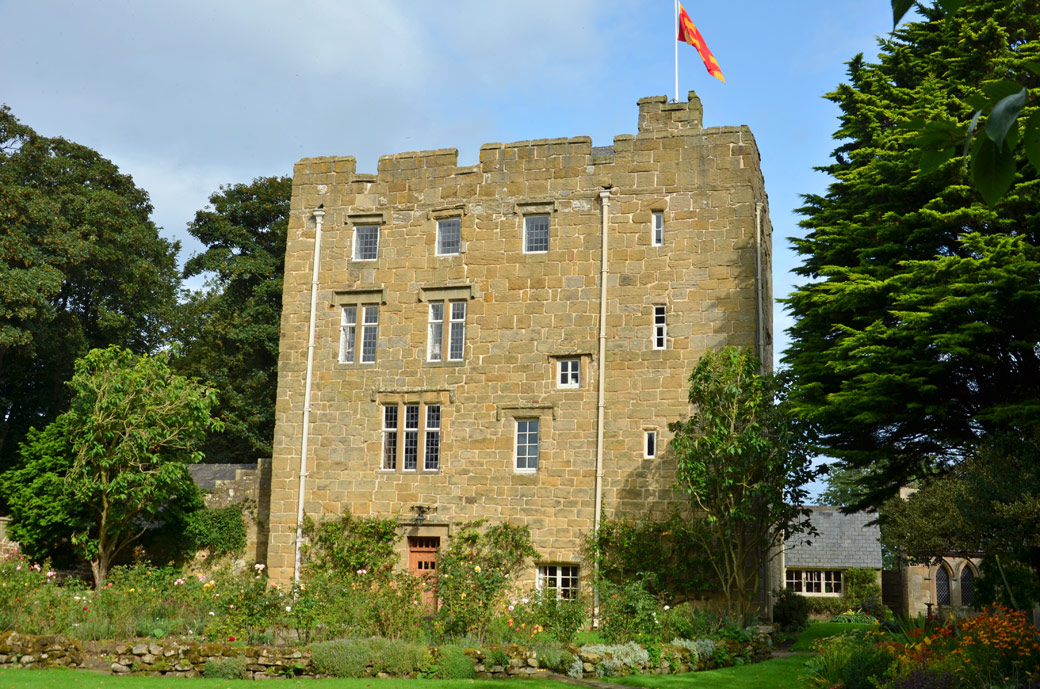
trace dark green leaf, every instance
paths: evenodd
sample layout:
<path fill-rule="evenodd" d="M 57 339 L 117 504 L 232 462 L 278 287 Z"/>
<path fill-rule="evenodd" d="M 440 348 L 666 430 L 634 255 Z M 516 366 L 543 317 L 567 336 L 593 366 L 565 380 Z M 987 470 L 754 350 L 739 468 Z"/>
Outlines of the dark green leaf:
<path fill-rule="evenodd" d="M 944 163 L 952 158 L 955 151 L 955 147 L 950 147 L 940 150 L 926 150 L 922 152 L 920 167 L 921 173 L 925 174 L 929 174 L 935 171 Z"/>
<path fill-rule="evenodd" d="M 897 26 L 907 12 L 914 5 L 914 0 L 892 0 L 891 4 L 893 13 L 893 27 Z"/>
<path fill-rule="evenodd" d="M 974 149 L 972 157 L 972 175 L 975 186 L 986 202 L 991 207 L 1004 196 L 1013 182 L 1016 169 L 1015 159 L 1012 151 L 1001 149 L 991 140 L 986 137 L 980 137 Z"/>
<path fill-rule="evenodd" d="M 982 86 L 982 89 L 991 100 L 991 104 L 994 105 L 1006 97 L 1017 93 L 1023 89 L 1022 85 L 1010 79 L 1003 79 L 988 83 Z"/>
<path fill-rule="evenodd" d="M 967 104 L 972 110 L 983 110 L 989 107 L 993 104 L 994 100 L 980 93 L 973 93 L 963 98 L 963 102 Z"/>
<path fill-rule="evenodd" d="M 1004 140 L 1010 128 L 1017 118 L 1026 101 L 1027 91 L 1023 86 L 1018 92 L 1003 98 L 996 104 L 986 121 L 986 134 L 999 148 L 1003 148 Z"/>
<path fill-rule="evenodd" d="M 1040 61 L 1029 61 L 1021 63 L 1021 67 L 1022 67 L 1037 76 L 1040 76 Z"/>

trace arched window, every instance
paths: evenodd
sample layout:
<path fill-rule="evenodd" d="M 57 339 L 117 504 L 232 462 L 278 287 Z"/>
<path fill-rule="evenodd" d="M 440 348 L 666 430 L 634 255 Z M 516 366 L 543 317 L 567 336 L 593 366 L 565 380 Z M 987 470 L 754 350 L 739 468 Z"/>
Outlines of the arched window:
<path fill-rule="evenodd" d="M 973 605 L 974 599 L 974 582 L 975 574 L 970 564 L 965 563 L 961 571 L 960 579 L 961 583 L 961 603 L 964 607 Z"/>
<path fill-rule="evenodd" d="M 951 604 L 950 585 L 950 573 L 944 562 L 940 564 L 937 568 L 935 576 L 936 598 L 937 605 L 942 606 L 948 606 Z"/>

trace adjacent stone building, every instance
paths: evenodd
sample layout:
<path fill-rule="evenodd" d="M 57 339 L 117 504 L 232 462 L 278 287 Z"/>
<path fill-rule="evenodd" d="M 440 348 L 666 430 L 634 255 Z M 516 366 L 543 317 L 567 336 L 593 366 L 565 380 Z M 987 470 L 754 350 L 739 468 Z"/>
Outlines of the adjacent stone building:
<path fill-rule="evenodd" d="M 843 592 L 843 572 L 849 569 L 867 569 L 876 571 L 879 585 L 881 583 L 882 555 L 879 526 L 874 521 L 877 516 L 863 512 L 844 515 L 838 507 L 811 507 L 810 522 L 817 531 L 817 535 L 799 534 L 790 537 L 785 541 L 781 559 L 782 582 L 788 590 L 807 596 L 840 596 Z"/>
<path fill-rule="evenodd" d="M 402 565 L 428 572 L 457 524 L 478 518 L 528 524 L 542 558 L 528 578 L 569 595 L 583 575 L 578 544 L 600 518 L 664 514 L 677 500 L 667 424 L 688 415 L 687 378 L 703 352 L 730 344 L 753 348 L 764 362 L 772 362 L 770 226 L 757 146 L 747 126 L 702 128 L 701 103 L 692 91 L 687 102 L 669 103 L 665 97 L 641 99 L 637 134 L 616 136 L 612 146 L 594 147 L 588 137 L 485 144 L 476 165 L 459 166 L 455 149 L 382 156 L 375 174 L 357 173 L 353 157 L 307 158 L 295 166 L 286 262 L 270 514 L 269 573 L 282 582 L 293 578 L 300 514 L 319 518 L 344 512 L 395 517 L 402 524 Z"/>

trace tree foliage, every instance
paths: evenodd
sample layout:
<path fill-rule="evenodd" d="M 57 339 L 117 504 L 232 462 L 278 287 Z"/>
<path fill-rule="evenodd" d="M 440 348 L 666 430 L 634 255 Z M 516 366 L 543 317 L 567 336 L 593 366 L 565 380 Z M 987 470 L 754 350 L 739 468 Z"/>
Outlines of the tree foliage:
<path fill-rule="evenodd" d="M 711 554 L 702 550 L 696 534 L 696 527 L 677 514 L 664 521 L 603 520 L 597 533 L 588 533 L 583 540 L 583 559 L 587 562 L 595 562 L 598 576 L 614 585 L 624 585 L 638 580 L 657 600 L 674 606 L 684 601 L 703 597 L 716 588 L 715 574 L 709 563 Z"/>
<path fill-rule="evenodd" d="M 181 355 L 175 364 L 180 372 L 210 381 L 218 390 L 219 402 L 216 414 L 225 423 L 225 432 L 208 436 L 204 448 L 208 462 L 248 462 L 271 455 L 276 393 L 284 260 L 291 185 L 289 177 L 261 177 L 248 184 L 228 185 L 209 197 L 211 207 L 198 211 L 187 229 L 208 247 L 205 252 L 190 259 L 185 268 L 185 277 L 207 274 L 212 278 L 206 289 L 192 295 L 182 311 L 179 338 L 183 344 Z"/>
<path fill-rule="evenodd" d="M 186 466 L 201 459 L 198 447 L 207 431 L 220 425 L 209 414 L 215 402 L 214 390 L 171 372 L 165 354 L 136 356 L 131 351 L 114 346 L 93 350 L 77 361 L 75 373 L 69 384 L 72 394 L 71 408 L 41 432 L 33 432 L 22 450 L 22 465 L 2 477 L 11 508 L 11 535 L 34 556 L 46 555 L 67 537 L 77 555 L 90 562 L 97 587 L 103 586 L 111 563 L 150 529 L 185 508 L 198 508 L 197 492 Z"/>
<path fill-rule="evenodd" d="M 807 280 L 786 301 L 794 317 L 792 344 L 785 357 L 797 382 L 792 397 L 800 413 L 821 427 L 821 451 L 864 473 L 854 507 L 881 505 L 899 486 L 966 458 L 983 438 L 995 432 L 1023 432 L 1040 410 L 1040 177 L 1019 148 L 1014 157 L 1011 190 L 990 208 L 973 186 L 960 159 L 929 160 L 916 127 L 922 122 L 948 122 L 966 130 L 986 89 L 1013 71 L 1034 94 L 1039 80 L 1021 66 L 1040 55 L 1040 1 L 979 0 L 947 15 L 942 8 L 920 7 L 926 20 L 905 25 L 882 42 L 878 64 L 868 64 L 858 55 L 849 64 L 849 81 L 827 96 L 842 109 L 833 163 L 821 169 L 834 179 L 825 196 L 809 195 L 802 210 L 806 235 L 793 241 L 803 263 L 795 271 Z M 1038 108 L 1030 103 L 1020 113 L 1028 119 Z"/>
<path fill-rule="evenodd" d="M 691 418 L 668 425 L 674 436 L 670 443 L 678 462 L 678 482 L 690 495 L 697 513 L 695 535 L 702 550 L 711 553 L 710 561 L 730 611 L 740 614 L 747 612 L 758 586 L 758 559 L 782 542 L 786 535 L 810 530 L 808 511 L 801 506 L 808 494 L 804 487 L 815 476 L 808 450 L 812 430 L 793 415 L 786 399 L 786 384 L 784 376 L 760 374 L 761 364 L 749 351 L 729 347 L 703 355 L 691 374 L 689 399 L 694 408 Z"/>
<path fill-rule="evenodd" d="M 1040 598 L 1040 435 L 1026 439 L 1007 435 L 991 438 L 970 458 L 945 475 L 932 478 L 906 500 L 893 499 L 882 508 L 882 515 L 887 542 L 906 561 L 933 564 L 946 555 L 966 557 L 986 556 L 983 563 L 987 587 L 980 586 L 979 595 L 991 597 L 980 602 L 1000 602 L 1029 610 Z"/>
<path fill-rule="evenodd" d="M 176 268 L 177 243 L 162 239 L 149 217 L 152 209 L 147 194 L 96 151 L 64 139 L 43 137 L 17 120 L 6 106 L 0 106 L 0 472 L 14 463 L 18 445 L 32 426 L 44 427 L 68 405 L 68 391 L 64 384 L 72 375 L 74 361 L 90 349 L 114 343 L 139 352 L 153 351 L 164 339 L 180 281 Z"/>

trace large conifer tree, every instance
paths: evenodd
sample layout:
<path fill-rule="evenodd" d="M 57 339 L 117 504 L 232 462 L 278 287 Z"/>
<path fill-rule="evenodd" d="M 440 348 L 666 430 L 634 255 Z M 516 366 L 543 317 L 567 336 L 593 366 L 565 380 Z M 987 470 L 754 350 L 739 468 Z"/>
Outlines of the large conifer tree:
<path fill-rule="evenodd" d="M 842 109 L 833 163 L 821 169 L 834 178 L 826 195 L 809 195 L 803 208 L 805 236 L 793 240 L 803 262 L 796 272 L 807 279 L 786 302 L 794 317 L 791 346 L 785 357 L 796 378 L 795 402 L 824 432 L 821 450 L 853 467 L 871 467 L 864 480 L 861 504 L 878 505 L 902 483 L 958 461 L 990 433 L 1019 433 L 1040 418 L 1040 184 L 1037 170 L 1020 155 L 1014 185 L 1000 202 L 989 208 L 971 185 L 962 157 L 956 156 L 931 173 L 922 173 L 918 133 L 905 125 L 915 120 L 953 122 L 965 132 L 974 113 L 972 99 L 993 83 L 1008 78 L 1026 86 L 1030 97 L 1021 121 L 1036 111 L 1040 80 L 1026 65 L 1040 60 L 1040 0 L 977 0 L 946 16 L 940 9 L 920 8 L 926 20 L 906 25 L 882 42 L 878 64 L 868 64 L 860 54 L 849 63 L 849 81 L 827 96 Z"/>

